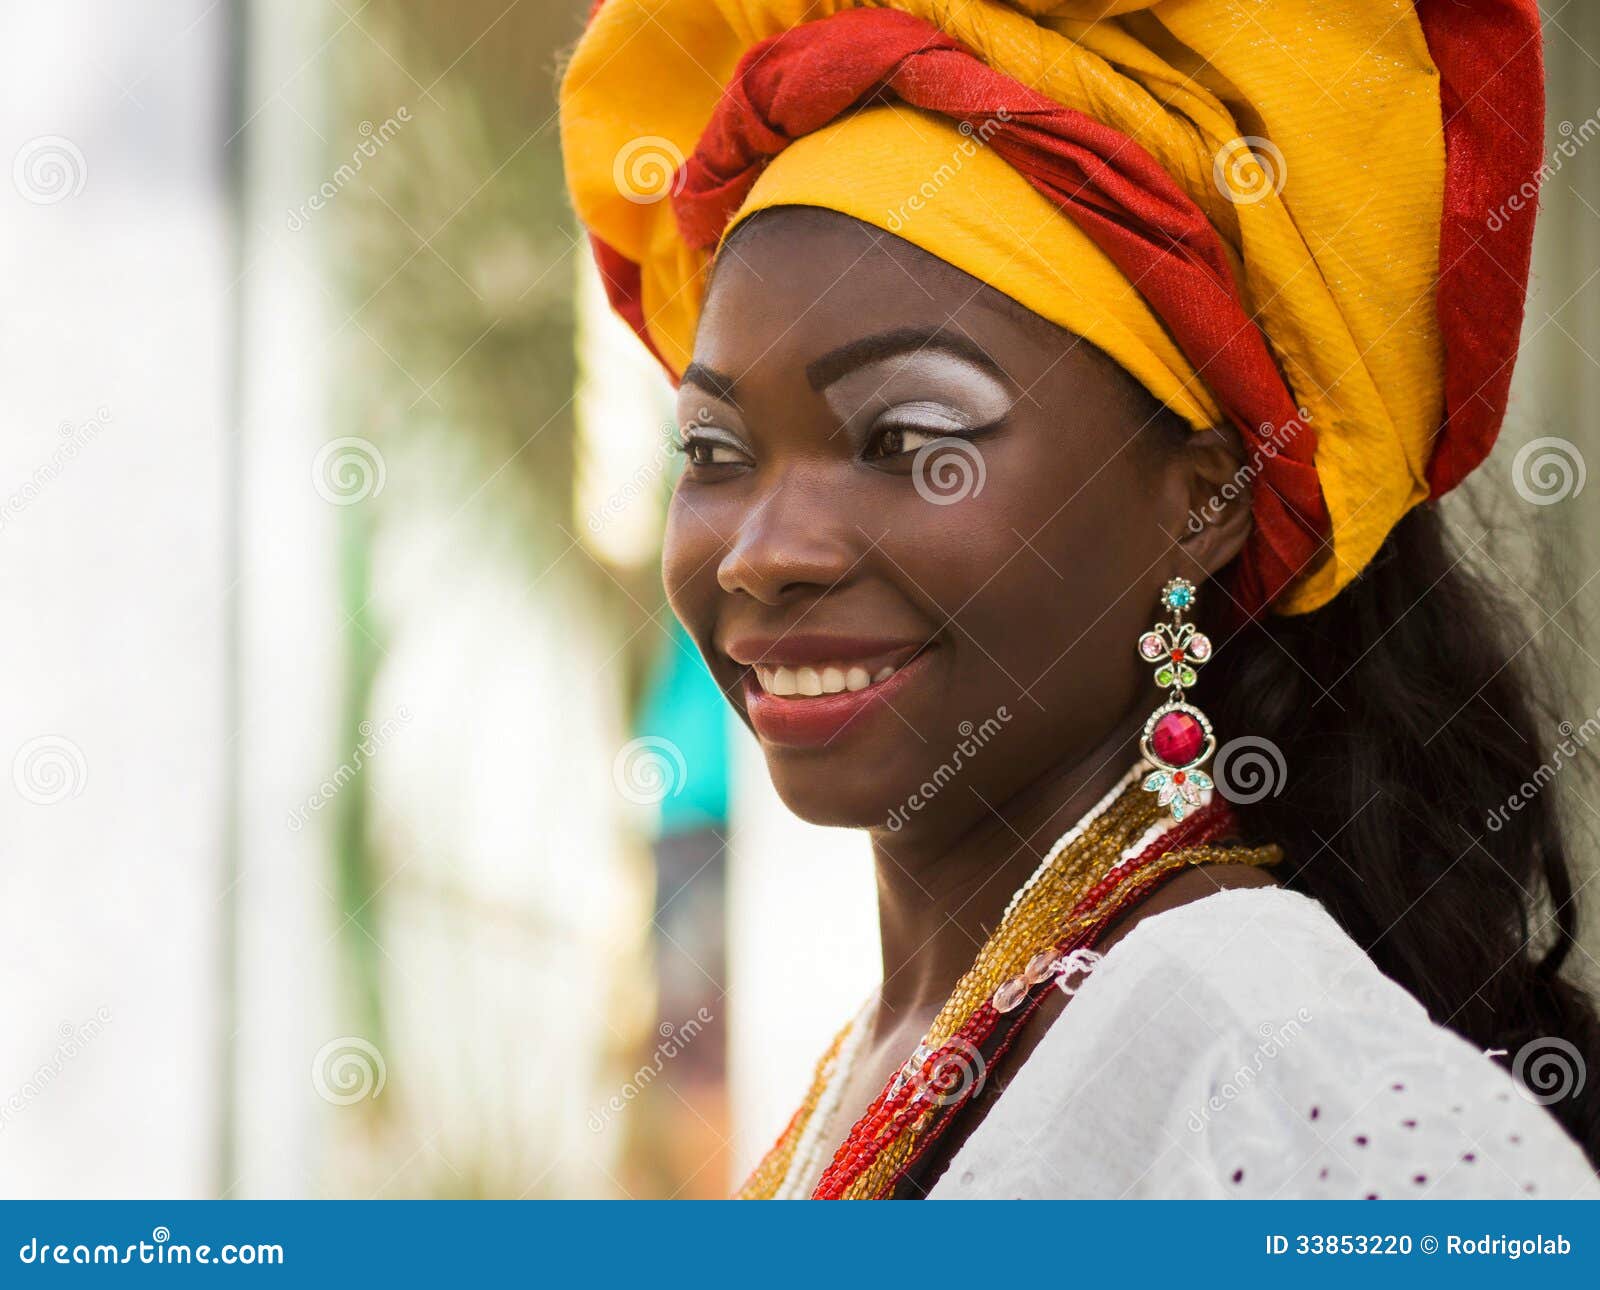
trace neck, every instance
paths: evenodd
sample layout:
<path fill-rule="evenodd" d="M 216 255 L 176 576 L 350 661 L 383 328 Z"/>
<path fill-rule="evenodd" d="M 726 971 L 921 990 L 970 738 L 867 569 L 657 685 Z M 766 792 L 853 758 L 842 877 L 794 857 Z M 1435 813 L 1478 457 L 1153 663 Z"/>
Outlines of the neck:
<path fill-rule="evenodd" d="M 919 1016 L 937 1011 L 1000 921 L 1015 892 L 1036 869 L 1054 842 L 1076 824 L 1126 773 L 1137 755 L 1136 735 L 1145 718 L 1135 712 L 1089 755 L 1055 765 L 1000 804 L 984 804 L 982 815 L 952 832 L 933 823 L 917 833 L 876 831 L 873 836 L 878 892 L 883 971 L 882 1006 L 890 1016 Z"/>

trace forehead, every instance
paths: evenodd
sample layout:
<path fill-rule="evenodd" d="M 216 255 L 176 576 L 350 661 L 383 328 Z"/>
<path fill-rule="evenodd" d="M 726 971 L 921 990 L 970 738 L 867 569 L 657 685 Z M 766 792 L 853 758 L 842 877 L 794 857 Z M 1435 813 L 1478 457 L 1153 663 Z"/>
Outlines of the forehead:
<path fill-rule="evenodd" d="M 835 212 L 803 207 L 781 207 L 761 211 L 743 224 L 723 243 L 709 282 L 695 345 L 695 362 L 735 377 L 803 369 L 811 360 L 857 338 L 908 330 L 955 335 L 978 347 L 1024 387 L 1074 363 L 1090 346 L 965 272 L 894 235 Z"/>

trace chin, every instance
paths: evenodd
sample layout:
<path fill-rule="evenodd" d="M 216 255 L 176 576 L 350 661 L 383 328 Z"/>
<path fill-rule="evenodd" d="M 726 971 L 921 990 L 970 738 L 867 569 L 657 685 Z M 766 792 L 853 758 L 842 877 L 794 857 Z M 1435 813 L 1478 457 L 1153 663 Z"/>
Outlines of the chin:
<path fill-rule="evenodd" d="M 873 773 L 882 766 L 842 755 L 838 750 L 816 753 L 784 748 L 764 748 L 769 776 L 781 801 L 793 814 L 811 825 L 838 828 L 871 829 L 889 826 L 898 809 L 903 807 L 903 797 L 893 794 L 881 774 Z M 828 759 L 837 764 L 823 766 Z"/>

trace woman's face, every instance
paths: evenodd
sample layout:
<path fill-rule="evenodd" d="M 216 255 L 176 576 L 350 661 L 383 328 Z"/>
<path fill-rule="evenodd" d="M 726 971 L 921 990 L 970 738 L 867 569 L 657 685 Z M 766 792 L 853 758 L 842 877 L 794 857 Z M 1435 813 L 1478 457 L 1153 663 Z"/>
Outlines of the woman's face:
<path fill-rule="evenodd" d="M 718 257 L 677 412 L 688 460 L 672 501 L 663 557 L 666 592 L 727 697 L 758 738 L 778 793 L 795 813 L 818 824 L 923 832 L 971 826 L 1051 769 L 1082 764 L 1134 710 L 1149 710 L 1160 698 L 1134 648 L 1168 576 L 1196 572 L 1178 548 L 1189 506 L 1181 454 L 1153 451 L 1144 429 L 1154 404 L 1106 356 L 955 268 L 899 239 L 827 211 L 779 209 L 755 217 Z"/>

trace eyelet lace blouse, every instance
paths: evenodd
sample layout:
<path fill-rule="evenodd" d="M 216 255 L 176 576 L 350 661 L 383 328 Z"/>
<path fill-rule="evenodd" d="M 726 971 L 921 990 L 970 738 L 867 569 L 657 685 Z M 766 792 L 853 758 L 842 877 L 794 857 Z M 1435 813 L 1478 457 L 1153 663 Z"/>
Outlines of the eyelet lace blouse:
<path fill-rule="evenodd" d="M 1509 1055 L 1519 1079 L 1456 1034 L 1433 1023 L 1417 1000 L 1384 975 L 1317 901 L 1285 889 L 1233 889 L 1151 916 L 1112 947 L 1010 1082 L 930 1192 L 930 1198 L 1600 1198 L 1600 1181 L 1546 1105 L 1600 1079 L 1565 1041 L 1552 1037 Z"/>

